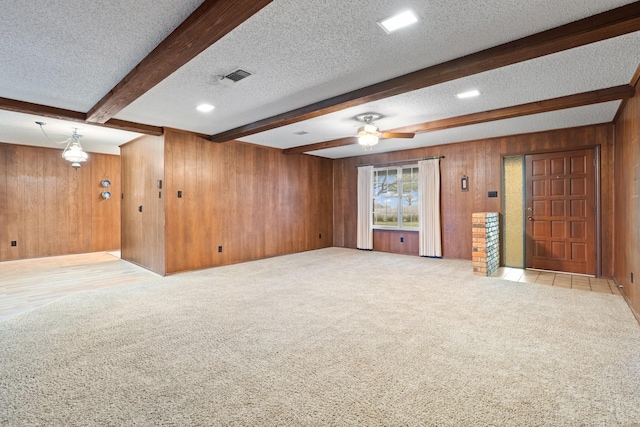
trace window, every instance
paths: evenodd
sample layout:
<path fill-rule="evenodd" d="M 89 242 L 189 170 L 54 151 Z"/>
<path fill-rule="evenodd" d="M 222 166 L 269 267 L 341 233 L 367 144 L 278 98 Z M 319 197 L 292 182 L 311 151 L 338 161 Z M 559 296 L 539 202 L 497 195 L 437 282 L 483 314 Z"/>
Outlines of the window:
<path fill-rule="evenodd" d="M 380 169 L 374 169 L 373 186 L 373 228 L 393 228 L 418 229 L 418 165 L 396 167 Z"/>

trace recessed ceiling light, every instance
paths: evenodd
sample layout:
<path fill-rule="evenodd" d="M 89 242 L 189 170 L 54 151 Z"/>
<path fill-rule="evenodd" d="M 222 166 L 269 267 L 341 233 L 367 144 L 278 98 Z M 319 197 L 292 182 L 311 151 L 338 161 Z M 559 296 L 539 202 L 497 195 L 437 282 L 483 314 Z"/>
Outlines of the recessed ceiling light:
<path fill-rule="evenodd" d="M 480 95 L 480 92 L 477 90 L 471 90 L 471 91 L 460 93 L 455 96 L 459 98 L 459 99 L 475 97 Z"/>
<path fill-rule="evenodd" d="M 212 111 L 215 107 L 213 105 L 207 104 L 201 104 L 196 107 L 196 109 L 199 111 L 204 112 L 208 112 Z"/>
<path fill-rule="evenodd" d="M 388 33 L 392 32 L 410 25 L 418 21 L 417 17 L 412 11 L 408 10 L 378 22 L 379 25 Z"/>

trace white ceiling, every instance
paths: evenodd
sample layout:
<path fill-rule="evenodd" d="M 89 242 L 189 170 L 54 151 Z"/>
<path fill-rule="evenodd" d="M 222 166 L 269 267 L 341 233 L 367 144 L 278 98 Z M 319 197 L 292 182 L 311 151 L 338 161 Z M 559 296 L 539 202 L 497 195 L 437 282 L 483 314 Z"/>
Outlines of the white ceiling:
<path fill-rule="evenodd" d="M 481 2 L 458 0 L 323 0 L 276 0 L 117 114 L 118 119 L 209 134 L 218 133 L 341 94 L 621 6 L 633 1 L 600 0 L 561 2 L 554 0 L 485 0 Z M 85 112 L 96 103 L 202 2 L 198 0 L 139 0 L 53 1 L 38 5 L 16 0 L 4 0 L 0 20 L 0 97 Z M 242 140 L 283 149 L 353 135 L 357 126 L 354 116 L 373 111 L 385 116 L 375 124 L 386 129 L 526 103 L 629 83 L 640 61 L 640 31 L 631 34 L 467 77 L 242 138 Z M 384 140 L 373 149 L 379 152 L 611 121 L 620 102 L 612 102 L 418 135 L 413 140 Z M 82 144 L 90 151 L 115 152 L 116 146 L 136 137 L 133 133 L 9 112 L 0 111 L 0 141 L 27 144 L 43 143 L 36 120 L 47 122 L 46 130 L 63 135 L 76 126 L 83 135 Z M 420 23 L 388 36 L 375 22 L 409 7 L 419 15 Z M 310 153 L 332 158 L 363 154 L 360 146 L 347 146 Z M 220 83 L 217 77 L 239 67 L 254 75 L 232 86 Z M 459 100 L 453 95 L 468 89 L 480 89 L 480 98 Z M 194 107 L 204 101 L 217 106 L 211 113 L 199 113 Z M 302 136 L 293 134 L 299 131 L 310 132 Z"/>

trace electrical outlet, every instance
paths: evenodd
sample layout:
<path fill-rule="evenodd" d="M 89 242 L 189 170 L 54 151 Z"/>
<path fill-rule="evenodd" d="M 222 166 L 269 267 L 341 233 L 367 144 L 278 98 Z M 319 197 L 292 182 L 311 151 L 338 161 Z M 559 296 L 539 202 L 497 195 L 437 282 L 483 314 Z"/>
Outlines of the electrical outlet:
<path fill-rule="evenodd" d="M 404 237 L 400 237 L 400 242 L 403 243 L 404 243 Z"/>
<path fill-rule="evenodd" d="M 182 198 L 182 191 L 178 191 L 177 193 L 177 197 L 180 198 Z"/>
<path fill-rule="evenodd" d="M 11 247 L 16 247 L 17 245 L 17 241 L 11 241 Z"/>
<path fill-rule="evenodd" d="M 220 254 L 223 250 L 223 247 L 222 246 L 218 246 L 218 251 Z"/>

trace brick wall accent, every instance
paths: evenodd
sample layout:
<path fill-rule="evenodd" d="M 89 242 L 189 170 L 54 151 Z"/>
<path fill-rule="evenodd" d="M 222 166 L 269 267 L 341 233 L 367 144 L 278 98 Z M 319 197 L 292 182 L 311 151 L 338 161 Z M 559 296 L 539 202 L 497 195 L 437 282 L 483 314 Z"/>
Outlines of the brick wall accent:
<path fill-rule="evenodd" d="M 473 270 L 475 275 L 490 276 L 499 267 L 499 214 L 495 212 L 485 212 L 483 213 L 472 213 L 472 233 L 473 238 L 472 249 Z"/>

